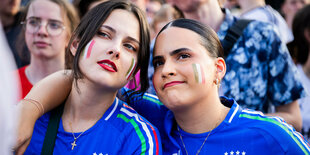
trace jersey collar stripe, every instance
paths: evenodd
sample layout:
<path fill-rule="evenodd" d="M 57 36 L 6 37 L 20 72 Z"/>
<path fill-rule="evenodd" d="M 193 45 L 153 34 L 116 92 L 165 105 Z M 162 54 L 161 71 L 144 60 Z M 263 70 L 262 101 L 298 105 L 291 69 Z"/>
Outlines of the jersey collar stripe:
<path fill-rule="evenodd" d="M 157 99 L 155 99 L 145 95 L 143 95 L 143 99 L 144 99 L 157 104 L 160 105 L 164 105 Z"/>
<path fill-rule="evenodd" d="M 238 103 L 235 109 L 228 122 L 231 123 L 232 120 L 237 112 L 239 108 L 239 107 Z"/>
<path fill-rule="evenodd" d="M 150 146 L 149 153 L 150 155 L 153 154 L 154 145 L 153 143 L 153 139 L 148 128 L 147 127 L 145 123 L 140 121 L 137 114 L 131 112 L 124 108 L 121 108 L 120 111 L 124 112 L 126 114 L 131 117 L 134 117 L 136 121 L 140 123 L 142 126 L 142 127 L 148 138 L 148 142 Z"/>
<path fill-rule="evenodd" d="M 131 119 L 128 118 L 122 114 L 118 114 L 117 117 L 123 119 L 126 123 L 130 122 L 134 128 L 141 142 L 141 154 L 145 152 L 146 150 L 146 146 L 145 139 L 137 123 Z"/>
<path fill-rule="evenodd" d="M 116 102 L 113 108 L 113 109 L 105 119 L 106 122 L 111 116 L 112 116 L 116 109 L 118 105 L 118 100 L 116 97 Z"/>
<path fill-rule="evenodd" d="M 151 97 L 158 100 L 158 97 L 155 95 L 147 93 L 146 92 L 144 96 Z"/>
<path fill-rule="evenodd" d="M 247 114 L 240 114 L 239 117 L 243 117 L 245 118 L 258 120 L 263 121 L 269 122 L 277 125 L 286 131 L 289 136 L 290 134 L 290 136 L 301 149 L 305 154 L 309 154 L 308 153 L 310 150 L 309 151 L 308 145 L 305 144 L 304 141 L 299 138 L 301 136 L 297 136 L 298 139 L 295 138 L 296 134 L 294 134 L 294 131 L 289 131 L 289 129 L 285 126 L 284 126 L 282 122 L 279 122 L 273 119 L 261 117 L 259 116 L 255 116 Z M 305 150 L 307 149 L 308 151 Z"/>
<path fill-rule="evenodd" d="M 244 110 L 241 111 L 244 112 L 245 112 L 249 114 L 254 114 L 258 115 L 263 116 L 263 113 L 259 111 L 248 110 L 244 109 Z"/>

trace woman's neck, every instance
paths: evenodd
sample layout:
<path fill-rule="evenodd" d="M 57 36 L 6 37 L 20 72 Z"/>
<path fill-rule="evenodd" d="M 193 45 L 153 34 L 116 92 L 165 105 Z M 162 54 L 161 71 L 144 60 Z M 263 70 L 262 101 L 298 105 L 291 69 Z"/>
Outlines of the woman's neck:
<path fill-rule="evenodd" d="M 26 68 L 26 75 L 28 79 L 33 85 L 35 84 L 42 79 L 51 74 L 57 71 L 65 69 L 64 68 L 64 60 L 54 59 L 38 59 L 31 57 L 31 61 L 30 65 Z"/>
<path fill-rule="evenodd" d="M 218 3 L 217 2 L 213 2 L 209 1 L 207 2 L 206 2 L 199 7 L 197 11 L 193 12 L 184 12 L 186 18 L 197 20 L 211 27 L 216 31 L 218 31 L 224 19 L 225 15 L 222 11 Z"/>
<path fill-rule="evenodd" d="M 266 5 L 264 0 L 239 0 L 239 4 L 241 8 L 241 14 L 244 14 L 258 7 L 261 7 Z"/>
<path fill-rule="evenodd" d="M 229 108 L 225 107 L 220 101 L 219 97 L 213 97 L 212 99 L 208 100 L 200 101 L 200 103 L 195 103 L 192 107 L 184 109 L 183 111 L 173 112 L 176 120 L 179 126 L 186 132 L 195 134 L 204 133 L 212 130 L 218 126 L 225 118 L 229 110 Z"/>
<path fill-rule="evenodd" d="M 73 83 L 72 90 L 66 102 L 63 115 L 64 128 L 68 131 L 74 132 L 80 132 L 84 131 L 88 129 L 96 123 L 104 114 L 107 110 L 113 103 L 116 97 L 117 91 L 108 91 L 104 90 L 97 85 L 90 82 L 86 79 L 78 80 L 78 89 L 75 84 L 75 80 Z M 74 128 L 73 131 L 71 131 L 71 126 L 68 126 L 70 122 Z"/>

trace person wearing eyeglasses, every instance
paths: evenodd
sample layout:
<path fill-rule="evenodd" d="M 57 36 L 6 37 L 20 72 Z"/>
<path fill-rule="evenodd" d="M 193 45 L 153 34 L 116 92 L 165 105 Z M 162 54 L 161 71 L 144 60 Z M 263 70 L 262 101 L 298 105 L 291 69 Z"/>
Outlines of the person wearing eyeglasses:
<path fill-rule="evenodd" d="M 76 11 L 72 5 L 64 0 L 32 0 L 26 7 L 26 11 L 24 20 L 20 23 L 24 26 L 24 37 L 31 56 L 30 64 L 22 68 L 18 69 L 22 91 L 22 98 L 24 98 L 30 90 L 34 84 L 48 75 L 57 71 L 65 68 L 65 50 L 69 40 L 72 32 L 77 25 L 79 21 L 79 19 Z"/>

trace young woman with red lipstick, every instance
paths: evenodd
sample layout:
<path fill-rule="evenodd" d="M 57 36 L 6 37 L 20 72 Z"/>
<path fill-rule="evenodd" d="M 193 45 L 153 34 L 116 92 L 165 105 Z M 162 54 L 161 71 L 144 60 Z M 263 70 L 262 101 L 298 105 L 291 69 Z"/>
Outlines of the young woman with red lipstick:
<path fill-rule="evenodd" d="M 66 45 L 68 44 L 71 34 L 78 23 L 79 19 L 77 13 L 72 5 L 64 0 L 34 0 L 30 1 L 26 8 L 26 14 L 24 19 L 22 23 L 24 27 L 24 37 L 28 48 L 30 52 L 31 60 L 29 66 L 22 67 L 18 71 L 20 77 L 22 92 L 21 98 L 24 98 L 30 90 L 34 84 L 48 75 L 57 71 L 65 69 L 65 55 Z"/>
<path fill-rule="evenodd" d="M 149 32 L 146 18 L 141 10 L 136 6 L 128 1 L 120 0 L 114 0 L 102 3 L 91 10 L 83 17 L 80 23 L 74 32 L 69 42 L 67 51 L 69 55 L 67 60 L 72 63 L 67 63 L 67 68 L 72 68 L 73 72 L 73 81 L 70 94 L 58 109 L 63 112 L 57 123 L 59 127 L 55 129 L 57 134 L 53 150 L 54 154 L 126 154 L 137 154 L 156 155 L 161 154 L 161 143 L 159 134 L 156 128 L 138 114 L 124 102 L 120 100 L 116 97 L 118 90 L 125 86 L 129 79 L 133 78 L 134 75 L 139 69 L 143 75 L 147 75 L 147 68 L 142 66 L 148 66 L 149 48 Z M 49 112 L 40 117 L 35 124 L 32 139 L 24 154 L 45 154 L 44 141 L 49 133 L 45 134 L 48 129 L 49 122 L 54 119 L 53 114 Z M 141 90 L 146 92 L 148 81 L 144 80 Z M 21 148 L 16 154 L 21 154 L 25 148 Z M 35 101 L 24 99 L 27 101 Z"/>

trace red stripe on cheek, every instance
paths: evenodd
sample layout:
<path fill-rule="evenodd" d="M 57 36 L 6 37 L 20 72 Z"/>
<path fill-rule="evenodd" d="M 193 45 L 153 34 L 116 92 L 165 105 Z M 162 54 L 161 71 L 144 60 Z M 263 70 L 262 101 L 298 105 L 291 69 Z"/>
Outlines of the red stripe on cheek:
<path fill-rule="evenodd" d="M 90 45 L 87 51 L 87 55 L 86 58 L 89 58 L 94 44 L 95 42 L 96 41 L 92 40 Z"/>

